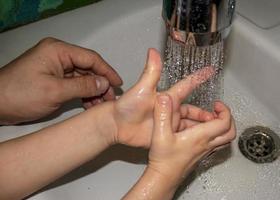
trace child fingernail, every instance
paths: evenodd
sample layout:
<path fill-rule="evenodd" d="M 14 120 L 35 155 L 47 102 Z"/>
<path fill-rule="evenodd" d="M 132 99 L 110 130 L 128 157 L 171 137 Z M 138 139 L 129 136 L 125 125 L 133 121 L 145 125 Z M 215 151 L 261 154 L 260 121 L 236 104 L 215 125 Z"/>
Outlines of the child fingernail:
<path fill-rule="evenodd" d="M 216 112 L 213 112 L 214 118 L 218 118 L 218 116 Z"/>
<path fill-rule="evenodd" d="M 206 121 L 209 121 L 213 119 L 213 116 L 209 114 L 210 115 L 208 115 L 205 117 Z"/>
<path fill-rule="evenodd" d="M 167 105 L 168 104 L 170 99 L 169 100 L 169 96 L 165 95 L 160 95 L 158 98 L 159 103 L 162 105 Z"/>

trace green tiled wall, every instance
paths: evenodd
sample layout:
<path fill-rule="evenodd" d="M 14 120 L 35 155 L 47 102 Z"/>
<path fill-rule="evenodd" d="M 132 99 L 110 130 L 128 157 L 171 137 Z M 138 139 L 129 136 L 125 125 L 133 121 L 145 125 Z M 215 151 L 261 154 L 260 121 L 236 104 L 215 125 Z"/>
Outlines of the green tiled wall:
<path fill-rule="evenodd" d="M 62 12 L 80 7 L 86 5 L 96 2 L 101 0 L 0 0 L 0 32 L 19 26 L 25 24 L 50 16 L 55 15 Z"/>

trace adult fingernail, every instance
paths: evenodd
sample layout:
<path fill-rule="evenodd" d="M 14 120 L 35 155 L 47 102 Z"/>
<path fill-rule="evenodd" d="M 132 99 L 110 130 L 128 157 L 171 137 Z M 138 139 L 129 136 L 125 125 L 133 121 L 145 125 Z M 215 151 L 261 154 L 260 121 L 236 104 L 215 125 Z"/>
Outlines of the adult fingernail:
<path fill-rule="evenodd" d="M 95 79 L 96 83 L 96 87 L 99 92 L 100 93 L 104 92 L 108 89 L 109 85 L 109 83 L 107 79 L 103 77 L 99 76 L 96 76 Z"/>

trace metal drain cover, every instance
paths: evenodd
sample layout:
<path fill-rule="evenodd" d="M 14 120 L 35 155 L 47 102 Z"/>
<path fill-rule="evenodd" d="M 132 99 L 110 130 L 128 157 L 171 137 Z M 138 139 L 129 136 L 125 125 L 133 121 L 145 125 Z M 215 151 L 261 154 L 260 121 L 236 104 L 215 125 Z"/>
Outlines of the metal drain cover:
<path fill-rule="evenodd" d="M 257 163 L 265 163 L 272 162 L 278 158 L 280 151 L 279 152 L 280 147 L 280 139 L 277 134 L 270 129 L 265 127 L 257 126 L 256 127 L 252 127 L 247 129 L 243 132 L 239 138 L 239 148 L 243 155 L 247 158 Z"/>

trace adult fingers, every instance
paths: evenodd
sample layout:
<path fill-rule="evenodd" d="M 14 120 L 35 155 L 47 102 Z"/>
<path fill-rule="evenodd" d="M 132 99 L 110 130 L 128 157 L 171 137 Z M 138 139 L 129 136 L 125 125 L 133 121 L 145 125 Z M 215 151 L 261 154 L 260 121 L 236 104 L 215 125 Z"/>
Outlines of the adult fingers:
<path fill-rule="evenodd" d="M 96 97 L 82 98 L 82 100 L 84 108 L 88 109 L 92 107 L 105 101 L 111 101 L 116 99 L 115 93 L 113 87 L 109 87 L 109 88 L 103 95 Z"/>
<path fill-rule="evenodd" d="M 172 100 L 169 95 L 161 94 L 162 95 L 158 95 L 157 98 L 155 105 L 154 114 L 154 124 L 155 122 L 154 131 L 154 137 L 167 137 L 172 134 Z"/>
<path fill-rule="evenodd" d="M 147 59 L 146 63 L 145 68 L 142 74 L 138 84 L 139 84 L 143 87 L 146 87 L 150 89 L 155 90 L 157 86 L 157 84 L 160 78 L 162 66 L 161 58 L 159 52 L 155 49 L 149 49 L 148 52 Z"/>
<path fill-rule="evenodd" d="M 59 58 L 61 63 L 64 68 L 64 70 L 66 70 L 70 67 L 71 69 L 74 66 L 78 68 L 92 70 L 95 74 L 106 77 L 109 81 L 111 85 L 115 86 L 119 86 L 122 84 L 122 80 L 116 71 L 95 51 L 70 44 L 61 41 L 59 42 L 58 43 L 58 48 L 56 48 L 59 54 Z"/>
<path fill-rule="evenodd" d="M 58 96 L 60 102 L 64 102 L 75 98 L 82 98 L 98 96 L 104 93 L 108 90 L 109 86 L 109 83 L 107 79 L 101 76 L 94 76 L 91 75 L 87 76 L 78 76 L 76 77 L 63 79 L 59 80 L 59 83 L 61 88 L 60 92 L 59 97 Z"/>
<path fill-rule="evenodd" d="M 182 80 L 177 83 L 172 87 L 168 90 L 168 94 L 174 99 L 175 99 L 181 103 L 193 90 L 201 84 L 207 81 L 215 72 L 214 68 L 212 67 L 204 67 L 204 68 L 188 76 Z"/>

